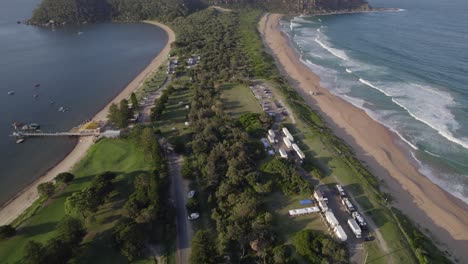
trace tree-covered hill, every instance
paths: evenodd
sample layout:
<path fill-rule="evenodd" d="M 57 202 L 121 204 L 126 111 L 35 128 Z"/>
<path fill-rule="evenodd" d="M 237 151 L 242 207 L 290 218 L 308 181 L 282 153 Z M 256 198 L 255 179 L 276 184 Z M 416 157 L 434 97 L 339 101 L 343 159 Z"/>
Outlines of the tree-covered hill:
<path fill-rule="evenodd" d="M 232 5 L 236 6 L 249 4 L 257 7 L 261 7 L 271 11 L 282 12 L 303 13 L 307 14 L 349 10 L 367 10 L 371 8 L 366 0 L 205 0 L 208 4 L 219 5 Z"/>
<path fill-rule="evenodd" d="M 33 24 L 51 24 L 58 25 L 62 24 L 91 23 L 102 21 L 138 21 L 148 19 L 156 19 L 162 21 L 171 21 L 175 18 L 181 16 L 185 16 L 207 5 L 251 6 L 270 11 L 286 13 L 317 13 L 352 10 L 367 10 L 370 8 L 368 4 L 365 0 L 43 0 L 33 13 L 32 17 L 29 22 Z"/>
<path fill-rule="evenodd" d="M 157 19 L 163 21 L 171 20 L 179 16 L 184 16 L 188 14 L 193 10 L 201 6 L 200 2 L 196 0 L 43 0 L 33 13 L 32 17 L 29 22 L 33 24 L 54 24 L 95 22 L 112 20 L 117 21 L 138 21 L 148 19 Z"/>

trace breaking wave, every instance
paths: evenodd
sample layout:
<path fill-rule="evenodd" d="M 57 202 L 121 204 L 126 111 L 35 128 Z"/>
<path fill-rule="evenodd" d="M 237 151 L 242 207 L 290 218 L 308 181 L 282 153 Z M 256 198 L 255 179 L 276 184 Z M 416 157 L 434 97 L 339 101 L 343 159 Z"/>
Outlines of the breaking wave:
<path fill-rule="evenodd" d="M 315 42 L 335 56 L 341 59 L 346 61 L 349 60 L 349 59 L 344 51 L 339 50 L 328 46 L 322 42 L 323 41 L 319 39 L 319 37 L 318 35 L 315 39 Z"/>
<path fill-rule="evenodd" d="M 439 134 L 448 140 L 461 146 L 468 149 L 468 143 L 461 139 L 455 137 L 450 131 L 450 129 L 457 129 L 459 126 L 448 107 L 454 105 L 453 99 L 450 95 L 434 89 L 429 89 L 417 84 L 407 84 L 407 85 L 399 83 L 393 85 L 402 87 L 403 86 L 411 89 L 401 89 L 396 92 L 403 92 L 399 94 L 393 94 L 389 93 L 388 89 L 384 89 L 377 86 L 364 79 L 360 78 L 359 81 L 368 86 L 381 92 L 388 97 L 390 97 L 393 102 L 405 110 L 413 118 L 429 126 Z M 397 96 L 401 100 L 395 99 Z"/>

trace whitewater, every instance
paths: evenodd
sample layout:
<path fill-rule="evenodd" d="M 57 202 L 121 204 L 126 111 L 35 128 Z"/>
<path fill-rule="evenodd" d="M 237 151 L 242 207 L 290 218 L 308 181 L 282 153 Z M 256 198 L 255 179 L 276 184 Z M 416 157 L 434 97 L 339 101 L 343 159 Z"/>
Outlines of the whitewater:
<path fill-rule="evenodd" d="M 410 3 L 401 2 L 404 6 L 397 12 L 370 13 L 355 15 L 350 15 L 311 17 L 296 17 L 289 21 L 284 21 L 283 28 L 292 38 L 301 55 L 301 61 L 321 77 L 321 85 L 354 105 L 364 110 L 375 120 L 381 123 L 396 134 L 408 148 L 419 167 L 419 171 L 425 175 L 432 181 L 468 204 L 468 86 L 468 77 L 463 69 L 468 69 L 468 52 L 465 47 L 468 42 L 468 30 L 462 27 L 452 28 L 461 18 L 457 16 L 442 20 L 435 26 L 423 31 L 418 25 L 431 19 L 431 11 L 417 9 Z M 450 44 L 440 45 L 446 41 L 447 29 L 455 31 L 457 37 L 451 39 Z M 399 28 L 400 23 L 406 26 Z"/>

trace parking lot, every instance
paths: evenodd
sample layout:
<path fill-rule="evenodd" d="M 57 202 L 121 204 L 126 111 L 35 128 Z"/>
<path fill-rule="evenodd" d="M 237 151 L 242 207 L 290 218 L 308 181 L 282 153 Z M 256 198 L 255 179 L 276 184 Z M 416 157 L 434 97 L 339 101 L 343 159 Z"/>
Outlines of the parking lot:
<path fill-rule="evenodd" d="M 250 88 L 257 99 L 263 110 L 275 119 L 274 125 L 270 128 L 274 131 L 275 137 L 274 143 L 269 140 L 270 145 L 269 149 L 273 149 L 276 154 L 279 155 L 279 149 L 282 148 L 287 152 L 288 158 L 294 160 L 297 164 L 304 177 L 311 178 L 311 176 L 300 167 L 301 160 L 296 154 L 296 152 L 286 145 L 283 141 L 284 134 L 281 129 L 281 123 L 285 120 L 288 115 L 288 113 L 282 102 L 276 99 L 269 88 L 264 85 L 261 84 L 250 86 Z M 369 230 L 362 230 L 362 238 L 357 238 L 348 224 L 348 219 L 353 218 L 342 203 L 340 195 L 334 186 L 330 187 L 326 185 L 320 185 L 315 188 L 319 188 L 328 199 L 328 207 L 333 213 L 346 234 L 347 238 L 346 243 L 350 253 L 352 263 L 361 263 L 364 261 L 363 246 L 364 239 L 369 237 Z M 322 213 L 323 224 L 329 226 Z M 335 236 L 334 231 L 330 229 L 330 235 Z"/>

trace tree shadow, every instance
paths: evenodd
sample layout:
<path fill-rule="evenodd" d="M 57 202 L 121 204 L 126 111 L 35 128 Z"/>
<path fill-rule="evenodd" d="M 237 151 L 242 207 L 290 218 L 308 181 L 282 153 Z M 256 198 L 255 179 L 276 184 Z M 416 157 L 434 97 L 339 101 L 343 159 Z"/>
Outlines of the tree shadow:
<path fill-rule="evenodd" d="M 85 183 L 86 182 L 90 182 L 92 178 L 93 178 L 98 174 L 94 174 L 94 175 L 83 176 L 78 178 L 75 178 L 70 185 L 79 184 Z"/>
<path fill-rule="evenodd" d="M 373 222 L 376 224 L 377 228 L 379 228 L 386 224 L 388 221 L 388 220 L 382 209 L 373 209 L 371 210 L 366 212 L 367 215 L 371 217 L 372 217 Z"/>
<path fill-rule="evenodd" d="M 373 209 L 374 207 L 367 196 L 360 196 L 353 199 L 360 205 L 360 206 L 363 211 L 364 209 L 364 211 Z"/>
<path fill-rule="evenodd" d="M 352 184 L 351 184 L 344 186 L 345 191 L 346 191 L 356 197 L 364 194 L 364 189 L 363 191 L 362 185 L 354 183 Z"/>
<path fill-rule="evenodd" d="M 26 226 L 22 227 L 18 230 L 18 234 L 27 237 L 31 237 L 46 233 L 53 231 L 56 227 L 58 222 L 49 222 L 30 226 Z"/>

